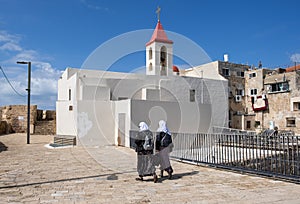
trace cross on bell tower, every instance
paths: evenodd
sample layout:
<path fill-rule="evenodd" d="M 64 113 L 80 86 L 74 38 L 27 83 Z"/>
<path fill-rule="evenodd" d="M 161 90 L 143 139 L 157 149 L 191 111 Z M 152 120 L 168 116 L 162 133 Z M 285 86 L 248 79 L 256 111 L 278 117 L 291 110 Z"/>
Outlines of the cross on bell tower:
<path fill-rule="evenodd" d="M 158 21 L 160 21 L 160 15 L 161 9 L 158 5 L 157 11 L 156 9 L 157 17 Z"/>

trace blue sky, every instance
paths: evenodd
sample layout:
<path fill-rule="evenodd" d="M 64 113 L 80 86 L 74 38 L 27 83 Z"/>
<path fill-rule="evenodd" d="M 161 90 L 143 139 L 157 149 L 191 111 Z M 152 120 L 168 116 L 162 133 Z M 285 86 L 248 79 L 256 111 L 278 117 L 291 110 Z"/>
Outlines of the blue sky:
<path fill-rule="evenodd" d="M 164 29 L 183 35 L 198 44 L 212 60 L 222 60 L 225 53 L 229 54 L 229 61 L 257 66 L 259 61 L 267 68 L 285 67 L 293 65 L 295 60 L 300 63 L 300 19 L 299 15 L 300 1 L 296 0 L 198 0 L 102 0 L 0 0 L 0 64 L 14 87 L 20 94 L 26 96 L 27 76 L 27 66 L 14 63 L 19 60 L 27 60 L 32 61 L 32 104 L 37 104 L 40 109 L 55 109 L 55 103 L 57 96 L 57 80 L 66 67 L 80 67 L 88 56 L 101 44 L 119 35 L 129 32 L 144 29 L 154 29 L 157 22 L 155 10 L 159 4 L 161 8 L 161 21 Z M 11 104 L 26 104 L 27 98 L 16 94 L 5 80 L 0 71 L 0 82 L 2 89 L 0 89 L 0 106 Z M 143 66 L 145 62 L 144 52 L 139 52 L 115 63 L 111 70 L 116 71 L 128 72 L 134 68 Z M 150 40 L 151 34 L 144 38 Z M 182 62 L 174 60 L 174 64 Z M 177 42 L 174 41 L 174 49 Z"/>

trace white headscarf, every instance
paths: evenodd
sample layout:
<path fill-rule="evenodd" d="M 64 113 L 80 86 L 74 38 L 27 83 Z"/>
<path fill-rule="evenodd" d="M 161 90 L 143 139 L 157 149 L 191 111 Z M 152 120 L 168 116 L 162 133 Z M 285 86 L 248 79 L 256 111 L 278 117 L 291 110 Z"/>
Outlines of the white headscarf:
<path fill-rule="evenodd" d="M 163 132 L 167 133 L 171 135 L 171 134 L 168 129 L 165 121 L 164 120 L 160 120 L 159 123 L 159 129 L 158 127 L 157 132 Z"/>
<path fill-rule="evenodd" d="M 144 122 L 140 122 L 139 125 L 139 127 L 140 131 L 139 129 L 140 133 L 142 131 L 148 130 L 149 129 L 148 125 Z"/>

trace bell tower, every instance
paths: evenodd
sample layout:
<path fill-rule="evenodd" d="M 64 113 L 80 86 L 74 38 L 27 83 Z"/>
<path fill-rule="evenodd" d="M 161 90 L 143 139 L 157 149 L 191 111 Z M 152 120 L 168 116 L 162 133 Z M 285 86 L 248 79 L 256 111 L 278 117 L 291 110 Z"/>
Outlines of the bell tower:
<path fill-rule="evenodd" d="M 158 19 L 158 21 L 155 29 L 150 40 L 146 45 L 146 75 L 150 75 L 165 76 L 172 75 L 173 71 L 172 69 L 173 67 L 173 41 L 169 40 L 164 30 L 160 21 L 160 13 L 161 9 L 159 6 L 156 12 Z"/>

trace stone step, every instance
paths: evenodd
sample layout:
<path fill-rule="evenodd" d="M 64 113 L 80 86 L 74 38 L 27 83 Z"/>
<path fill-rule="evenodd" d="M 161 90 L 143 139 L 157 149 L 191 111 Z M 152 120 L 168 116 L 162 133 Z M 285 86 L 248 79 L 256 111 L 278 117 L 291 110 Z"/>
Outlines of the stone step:
<path fill-rule="evenodd" d="M 57 145 L 63 146 L 68 145 L 74 145 L 72 146 L 76 145 L 76 137 L 74 136 L 60 135 L 56 135 L 54 138 L 54 144 Z"/>

